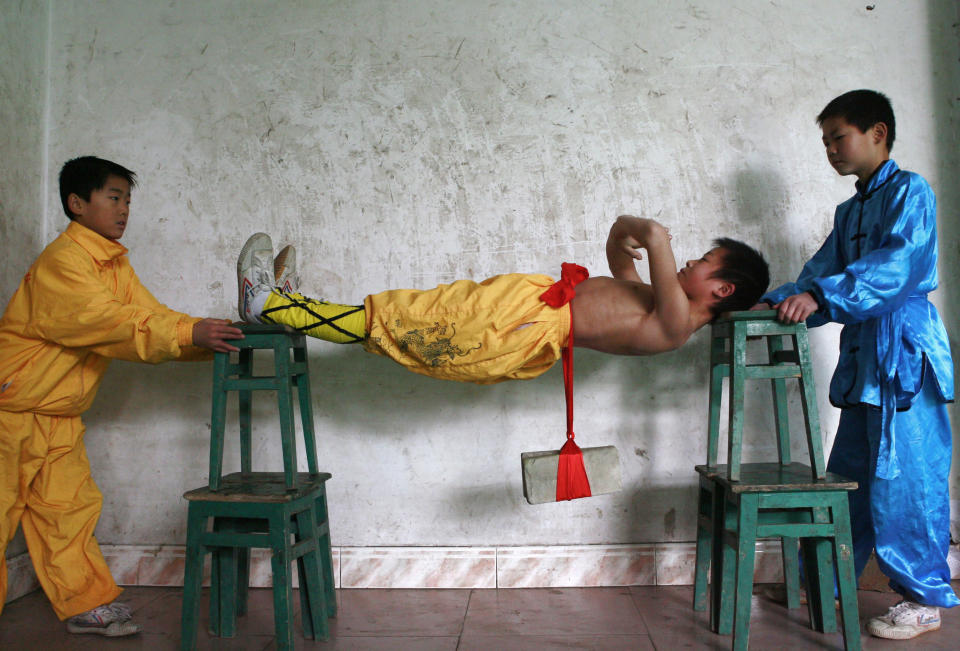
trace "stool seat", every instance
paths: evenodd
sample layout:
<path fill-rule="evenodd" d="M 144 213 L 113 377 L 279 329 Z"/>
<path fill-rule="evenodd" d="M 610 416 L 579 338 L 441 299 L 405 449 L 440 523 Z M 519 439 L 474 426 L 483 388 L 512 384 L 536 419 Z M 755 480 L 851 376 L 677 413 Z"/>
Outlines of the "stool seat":
<path fill-rule="evenodd" d="M 717 466 L 695 465 L 696 472 L 721 484 L 733 494 L 748 493 L 783 493 L 799 491 L 810 491 L 833 490 L 852 491 L 857 489 L 858 483 L 828 471 L 822 479 L 811 478 L 810 466 L 795 462 L 785 465 L 771 462 L 742 464 L 740 481 L 733 481 L 729 477 L 727 464 Z"/>
<path fill-rule="evenodd" d="M 204 554 L 213 553 L 210 602 L 210 624 L 213 635 L 228 637 L 235 636 L 236 616 L 246 613 L 249 576 L 249 549 L 270 548 L 273 579 L 274 615 L 277 649 L 293 649 L 292 578 L 289 565 L 296 560 L 299 577 L 302 624 L 305 637 L 325 639 L 329 636 L 328 618 L 336 615 L 332 557 L 324 483 L 332 477 L 329 473 L 299 473 L 294 491 L 286 488 L 286 473 L 232 473 L 224 477 L 218 490 L 205 486 L 184 493 L 189 504 L 184 589 L 181 624 L 181 648 L 186 651 L 195 649 Z"/>
<path fill-rule="evenodd" d="M 316 473 L 302 472 L 297 474 L 297 489 L 287 490 L 285 472 L 236 472 L 223 477 L 219 489 L 213 490 L 208 486 L 200 487 L 184 493 L 183 497 L 189 501 L 201 500 L 218 502 L 257 503 L 276 503 L 289 502 L 300 498 L 305 494 L 314 492 L 318 486 L 331 479 L 332 475 L 328 473 Z"/>
<path fill-rule="evenodd" d="M 219 490 L 222 478 L 227 399 L 230 392 L 238 393 L 240 441 L 240 469 L 244 472 L 252 472 L 252 396 L 254 391 L 275 391 L 279 414 L 280 437 L 286 489 L 296 489 L 298 465 L 294 420 L 294 393 L 297 397 L 308 469 L 312 473 L 317 473 L 317 455 L 313 429 L 312 400 L 307 359 L 306 339 L 303 333 L 283 324 L 241 324 L 234 324 L 244 332 L 244 339 L 231 341 L 239 350 L 237 362 L 231 362 L 231 354 L 219 352 L 214 354 L 212 401 L 209 488 Z M 265 375 L 254 375 L 254 350 L 272 350 L 273 373 Z"/>

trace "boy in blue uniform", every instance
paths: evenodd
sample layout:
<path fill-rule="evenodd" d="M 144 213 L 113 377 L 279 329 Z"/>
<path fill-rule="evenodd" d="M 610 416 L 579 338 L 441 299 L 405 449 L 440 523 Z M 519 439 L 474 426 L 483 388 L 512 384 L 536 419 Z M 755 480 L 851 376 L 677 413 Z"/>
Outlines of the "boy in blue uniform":
<path fill-rule="evenodd" d="M 836 208 L 833 231 L 796 279 L 765 294 L 761 300 L 779 310 L 779 319 L 790 324 L 805 320 L 810 327 L 830 322 L 843 323 L 838 364 L 830 385 L 830 402 L 843 410 L 827 470 L 858 481 L 860 487 L 850 497 L 855 563 L 858 577 L 875 548 L 879 566 L 903 601 L 867 624 L 872 636 L 904 640 L 940 628 L 939 608 L 960 605 L 951 585 L 947 557 L 949 542 L 949 472 L 951 460 L 951 430 L 945 403 L 953 401 L 953 369 L 947 335 L 936 309 L 926 298 L 937 286 L 936 199 L 923 177 L 901 169 L 888 157 L 895 138 L 894 114 L 888 99 L 876 91 L 856 90 L 837 97 L 817 116 L 829 162 L 840 175 L 857 175 L 856 195 Z"/>

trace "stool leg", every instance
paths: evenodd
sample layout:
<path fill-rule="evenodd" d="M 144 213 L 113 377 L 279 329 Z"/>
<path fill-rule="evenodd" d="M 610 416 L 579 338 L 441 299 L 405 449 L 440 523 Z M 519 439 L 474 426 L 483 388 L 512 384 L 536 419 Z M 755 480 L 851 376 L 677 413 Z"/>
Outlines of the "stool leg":
<path fill-rule="evenodd" d="M 740 477 L 742 442 L 744 417 L 744 408 L 746 353 L 746 336 L 745 327 L 742 322 L 733 324 L 733 329 L 730 372 L 729 425 L 728 430 L 728 476 L 731 481 L 739 481 Z"/>
<path fill-rule="evenodd" d="M 237 598 L 236 605 L 236 614 L 240 617 L 248 612 L 248 602 L 250 575 L 250 571 L 251 553 L 249 548 L 238 548 L 235 555 L 237 576 L 236 589 Z"/>
<path fill-rule="evenodd" d="M 832 557 L 833 545 L 829 539 L 821 538 L 805 538 L 802 543 L 804 547 L 804 560 L 811 628 L 820 632 L 831 633 L 837 630 L 834 597 L 834 573 Z"/>
<path fill-rule="evenodd" d="M 817 561 L 820 568 L 818 573 L 819 587 L 819 601 L 822 611 L 821 620 L 823 624 L 823 631 L 831 633 L 837 631 L 837 624 L 835 604 L 836 584 L 836 575 L 833 557 L 834 543 L 831 538 L 818 538 L 816 544 Z M 826 505 L 813 508 L 813 519 L 815 523 L 827 524 L 832 523 L 830 509 Z"/>
<path fill-rule="evenodd" d="M 771 380 L 771 386 L 773 395 L 775 426 L 777 437 L 777 444 L 779 461 L 781 465 L 789 465 L 791 461 L 789 419 L 787 402 L 786 383 L 783 378 L 776 378 Z M 775 354 L 783 349 L 782 336 L 767 336 L 767 344 L 770 363 L 774 362 Z"/>
<path fill-rule="evenodd" d="M 708 443 L 707 466 L 716 466 L 718 462 L 719 432 L 723 379 L 729 372 L 729 365 L 722 361 L 725 354 L 725 338 L 711 337 L 711 348 L 708 426 Z"/>
<path fill-rule="evenodd" d="M 277 646 L 281 651 L 288 651 L 293 649 L 293 633 L 291 604 L 292 600 L 292 580 L 290 574 L 291 559 L 290 554 L 290 538 L 292 534 L 291 513 L 277 513 L 270 517 L 269 528 L 272 551 L 273 592 L 275 631 Z"/>
<path fill-rule="evenodd" d="M 224 387 L 229 361 L 229 353 L 218 353 L 214 354 L 213 381 L 211 415 L 211 436 L 209 478 L 209 487 L 213 490 L 219 490 L 222 472 L 225 429 L 227 392 Z"/>
<path fill-rule="evenodd" d="M 252 391 L 240 389 L 238 393 L 241 463 L 241 472 L 252 472 Z M 238 376 L 242 379 L 249 379 L 253 377 L 253 349 L 241 349 L 239 354 L 240 372 Z"/>
<path fill-rule="evenodd" d="M 209 628 L 211 635 L 222 637 L 234 637 L 236 633 L 236 623 L 237 609 L 235 597 L 236 587 L 236 549 L 231 547 L 214 547 L 212 551 L 210 599 L 209 609 L 210 613 Z M 214 532 L 237 532 L 237 522 L 234 518 L 214 517 L 213 528 Z"/>
<path fill-rule="evenodd" d="M 719 482 L 714 482 L 713 507 L 712 558 L 710 572 L 710 627 L 713 632 L 724 635 L 729 635 L 733 628 L 736 551 L 724 542 L 724 537 L 726 530 L 732 530 L 735 525 L 734 510 L 727 502 L 726 490 Z"/>
<path fill-rule="evenodd" d="M 759 496 L 755 494 L 742 494 L 740 498 L 737 522 L 737 555 L 735 563 L 736 567 L 735 608 L 732 649 L 746 651 L 748 647 L 751 602 L 752 598 Z"/>
<path fill-rule="evenodd" d="M 287 341 L 278 341 L 274 348 L 274 354 L 275 372 L 277 380 L 277 397 L 280 422 L 282 450 L 286 488 L 291 491 L 297 487 L 297 462 L 296 443 L 294 433 L 292 397 L 291 385 L 294 381 L 292 374 L 290 355 Z"/>
<path fill-rule="evenodd" d="M 795 537 L 784 536 L 781 540 L 782 554 L 782 561 L 787 604 L 787 609 L 794 609 L 800 607 L 800 590 L 798 548 L 799 539 Z"/>
<path fill-rule="evenodd" d="M 809 346 L 806 328 L 799 328 L 793 336 L 793 343 L 797 352 L 801 370 L 800 387 L 802 399 L 802 404 L 811 466 L 817 478 L 825 478 L 826 472 L 819 421 L 819 417 L 811 362 L 809 352 Z"/>
<path fill-rule="evenodd" d="M 218 548 L 211 548 L 210 588 L 209 591 L 209 611 L 208 632 L 210 635 L 219 637 L 221 634 L 221 613 L 220 615 L 221 601 L 220 570 L 219 565 Z"/>
<path fill-rule="evenodd" d="M 300 582 L 301 617 L 305 638 L 325 640 L 329 638 L 329 626 L 326 615 L 327 610 L 321 566 L 319 560 L 320 544 L 314 509 L 312 505 L 295 515 L 299 541 L 308 540 L 312 542 L 312 548 L 298 558 L 297 563 Z"/>
<path fill-rule="evenodd" d="M 214 584 L 218 586 L 218 606 L 216 618 L 213 609 L 214 596 L 211 590 L 211 626 L 218 621 L 218 630 L 213 634 L 226 638 L 231 638 L 236 636 L 237 604 L 236 597 L 237 587 L 236 548 L 230 547 L 222 547 L 215 551 L 213 560 L 217 570 L 217 579 Z"/>
<path fill-rule="evenodd" d="M 322 567 L 327 617 L 337 617 L 337 606 L 332 555 L 332 545 L 330 531 L 325 486 L 320 491 L 315 501 L 316 515 L 316 520 L 318 531 L 318 539 L 320 559 Z"/>
<path fill-rule="evenodd" d="M 310 380 L 306 362 L 306 348 L 305 344 L 294 349 L 294 359 L 298 364 L 303 363 L 304 372 L 296 376 L 296 381 L 298 396 L 298 402 L 301 418 L 301 422 L 308 467 L 308 472 L 317 473 L 318 469 L 317 455 L 313 424 L 312 399 L 310 387 Z"/>
<path fill-rule="evenodd" d="M 831 508 L 835 527 L 834 558 L 837 570 L 839 599 L 845 647 L 848 651 L 857 651 L 861 648 L 857 593 L 857 585 L 854 562 L 848 499 L 846 493 L 836 493 Z"/>
<path fill-rule="evenodd" d="M 205 527 L 206 518 L 201 516 L 197 509 L 191 504 L 188 508 L 188 524 L 185 560 L 185 567 L 184 586 L 181 617 L 181 651 L 193 651 L 196 647 L 196 640 L 199 616 L 199 601 L 202 583 L 204 549 L 200 542 L 200 537 Z"/>
<path fill-rule="evenodd" d="M 707 593 L 707 581 L 712 551 L 713 535 L 713 489 L 712 482 L 701 475 L 700 480 L 697 514 L 697 529 L 695 571 L 693 606 L 694 611 L 706 611 Z"/>

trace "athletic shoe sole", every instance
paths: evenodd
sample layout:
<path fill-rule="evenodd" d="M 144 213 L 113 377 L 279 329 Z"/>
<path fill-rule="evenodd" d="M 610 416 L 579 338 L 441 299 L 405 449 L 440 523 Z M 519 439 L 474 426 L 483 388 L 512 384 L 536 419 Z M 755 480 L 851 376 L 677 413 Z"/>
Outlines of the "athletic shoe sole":
<path fill-rule="evenodd" d="M 139 633 L 142 629 L 140 625 L 129 621 L 123 622 L 115 621 L 105 626 L 84 626 L 67 622 L 67 631 L 73 634 L 95 634 L 107 637 L 120 637 L 132 635 Z"/>
<path fill-rule="evenodd" d="M 242 248 L 237 261 L 238 293 L 238 311 L 242 321 L 247 321 L 247 306 L 252 297 L 253 289 L 255 285 L 252 273 L 255 258 L 267 255 L 272 261 L 272 242 L 268 234 L 263 233 L 254 233 L 246 242 Z"/>
<path fill-rule="evenodd" d="M 940 629 L 940 621 L 927 625 L 919 626 L 915 626 L 907 624 L 895 625 L 888 624 L 877 618 L 873 618 L 868 623 L 867 630 L 872 636 L 885 639 L 900 640 L 912 639 L 920 635 Z"/>
<path fill-rule="evenodd" d="M 274 277 L 276 285 L 281 291 L 289 293 L 296 292 L 298 283 L 296 277 L 296 251 L 293 245 L 286 245 L 280 251 L 274 260 Z"/>

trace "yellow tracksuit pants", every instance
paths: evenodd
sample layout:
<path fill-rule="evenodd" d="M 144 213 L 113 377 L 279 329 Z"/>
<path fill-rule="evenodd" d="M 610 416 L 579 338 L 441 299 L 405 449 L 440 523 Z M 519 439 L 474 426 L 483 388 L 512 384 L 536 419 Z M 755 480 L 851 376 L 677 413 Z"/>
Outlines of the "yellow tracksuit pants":
<path fill-rule="evenodd" d="M 49 416 L 32 413 L 0 411 L 0 543 L 4 551 L 20 523 L 40 583 L 60 620 L 115 600 L 121 591 L 114 581 L 93 535 L 101 511 L 102 495 L 92 479 L 83 439 L 84 427 L 79 416 Z M 5 600 L 7 587 L 7 569 L 4 554 L 0 550 L 0 610 Z"/>
<path fill-rule="evenodd" d="M 570 306 L 550 307 L 539 298 L 555 281 L 548 276 L 535 274 L 504 274 L 479 282 L 461 280 L 429 290 L 392 290 L 368 296 L 365 301 L 368 334 L 362 345 L 367 351 L 386 356 L 414 372 L 436 378 L 487 384 L 509 380 L 534 378 L 548 370 L 560 357 L 570 333 Z"/>
<path fill-rule="evenodd" d="M 479 282 L 461 280 L 427 290 L 391 290 L 366 297 L 363 308 L 317 301 L 296 294 L 273 291 L 265 303 L 262 317 L 265 321 L 289 325 L 309 335 L 337 343 L 360 342 L 367 351 L 386 356 L 414 372 L 436 378 L 487 384 L 516 379 L 531 379 L 545 372 L 558 360 L 570 334 L 570 306 L 550 307 L 539 297 L 555 283 L 549 276 L 533 274 L 504 274 Z"/>

